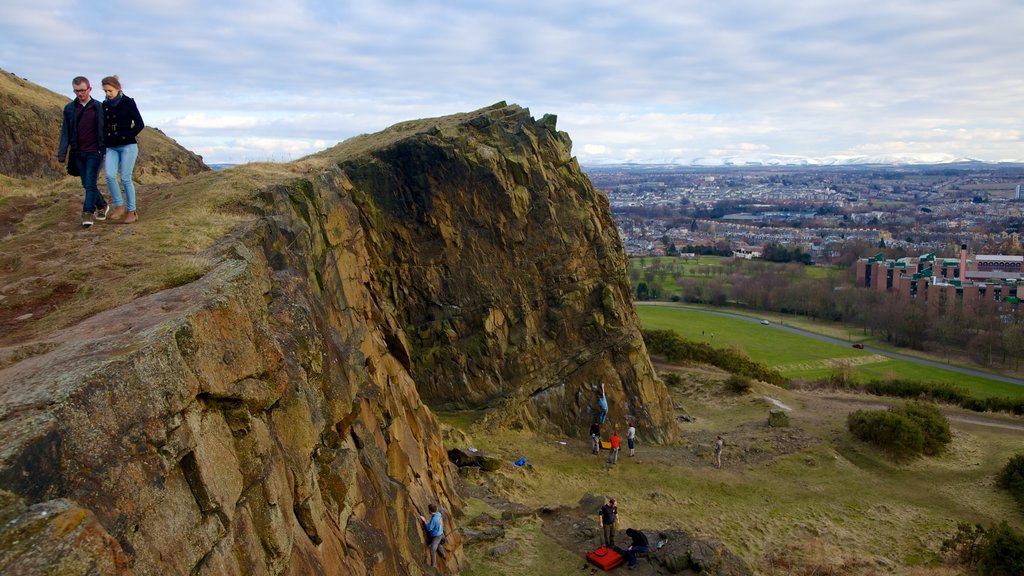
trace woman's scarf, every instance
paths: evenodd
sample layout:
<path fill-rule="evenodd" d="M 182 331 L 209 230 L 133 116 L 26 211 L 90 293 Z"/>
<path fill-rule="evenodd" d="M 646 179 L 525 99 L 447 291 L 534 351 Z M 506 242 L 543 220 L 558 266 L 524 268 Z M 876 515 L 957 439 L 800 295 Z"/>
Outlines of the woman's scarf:
<path fill-rule="evenodd" d="M 119 92 L 117 96 L 113 99 L 107 98 L 105 100 L 110 106 L 115 107 L 119 104 L 123 96 L 123 92 Z"/>

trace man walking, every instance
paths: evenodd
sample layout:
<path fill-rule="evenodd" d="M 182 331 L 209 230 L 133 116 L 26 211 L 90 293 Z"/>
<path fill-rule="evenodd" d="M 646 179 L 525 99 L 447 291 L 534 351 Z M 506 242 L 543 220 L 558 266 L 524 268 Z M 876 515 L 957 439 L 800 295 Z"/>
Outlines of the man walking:
<path fill-rule="evenodd" d="M 90 97 L 91 87 L 88 78 L 80 76 L 73 79 L 72 84 L 76 98 L 64 106 L 57 160 L 63 164 L 69 151 L 85 192 L 82 216 L 82 225 L 87 228 L 92 226 L 94 220 L 105 220 L 110 208 L 97 186 L 98 175 L 105 151 L 103 139 L 104 128 L 102 103 Z"/>

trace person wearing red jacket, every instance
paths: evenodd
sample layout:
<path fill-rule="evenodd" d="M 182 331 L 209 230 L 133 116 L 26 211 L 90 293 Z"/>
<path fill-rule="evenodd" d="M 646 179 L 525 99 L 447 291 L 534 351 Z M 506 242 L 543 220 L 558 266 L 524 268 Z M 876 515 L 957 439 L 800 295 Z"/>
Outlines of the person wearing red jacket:
<path fill-rule="evenodd" d="M 610 449 L 608 459 L 608 465 L 614 465 L 617 463 L 617 458 L 621 442 L 620 438 L 615 429 L 613 429 L 610 441 Z"/>

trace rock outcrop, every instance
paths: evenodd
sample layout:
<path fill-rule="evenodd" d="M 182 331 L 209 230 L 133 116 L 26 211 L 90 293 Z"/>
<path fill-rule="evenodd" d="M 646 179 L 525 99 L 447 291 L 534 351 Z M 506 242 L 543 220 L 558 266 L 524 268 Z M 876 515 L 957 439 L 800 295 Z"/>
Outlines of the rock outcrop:
<path fill-rule="evenodd" d="M 625 272 L 628 263 L 605 195 L 596 192 L 571 154 L 570 137 L 556 129 L 553 115 L 534 120 L 526 109 L 501 103 L 474 115 L 426 125 L 396 141 L 377 146 L 371 154 L 345 158 L 345 145 L 322 154 L 337 161 L 351 183 L 352 197 L 370 234 L 368 245 L 378 292 L 393 308 L 405 332 L 418 389 L 428 403 L 447 407 L 492 409 L 494 420 L 534 428 L 551 428 L 568 435 L 585 436 L 597 411 L 596 392 L 604 382 L 610 403 L 609 423 L 624 431 L 626 420 L 634 420 L 654 440 L 667 441 L 676 437 L 668 395 L 654 374 L 632 306 L 631 290 Z"/>
<path fill-rule="evenodd" d="M 605 382 L 614 423 L 635 416 L 651 439 L 671 440 L 676 434 L 667 395 L 653 374 L 630 303 L 624 258 L 605 198 L 593 190 L 570 155 L 570 142 L 548 116 L 537 122 L 519 107 L 501 105 L 469 114 L 403 124 L 296 163 L 298 177 L 253 194 L 254 209 L 262 215 L 244 223 L 206 252 L 214 267 L 197 281 L 144 296 L 18 347 L 0 371 L 0 569 L 3 574 L 83 573 L 182 574 L 297 574 L 408 575 L 428 572 L 420 515 L 432 501 L 441 505 L 450 528 L 449 558 L 441 573 L 456 573 L 462 564 L 461 541 L 451 521 L 461 505 L 436 419 L 420 397 L 434 403 L 488 409 L 495 421 L 584 435 L 595 406 L 591 385 Z"/>
<path fill-rule="evenodd" d="M 0 174 L 16 178 L 58 178 L 66 176 L 65 166 L 56 161 L 63 107 L 69 102 L 70 97 L 58 94 L 0 69 Z M 136 181 L 142 183 L 157 183 L 171 181 L 208 170 L 201 157 L 187 150 L 158 129 L 148 126 L 138 136 L 140 153 L 135 174 Z M 102 97 L 97 78 L 94 85 L 94 97 Z M 144 103 L 140 103 L 144 117 Z"/>

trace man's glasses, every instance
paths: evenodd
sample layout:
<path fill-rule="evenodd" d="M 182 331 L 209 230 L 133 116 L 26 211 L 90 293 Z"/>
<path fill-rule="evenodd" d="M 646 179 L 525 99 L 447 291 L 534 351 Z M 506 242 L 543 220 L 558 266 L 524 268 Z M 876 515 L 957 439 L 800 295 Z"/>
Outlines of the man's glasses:
<path fill-rule="evenodd" d="M 81 89 L 73 89 L 73 92 L 77 94 L 80 94 L 88 92 L 91 88 L 83 88 Z"/>

